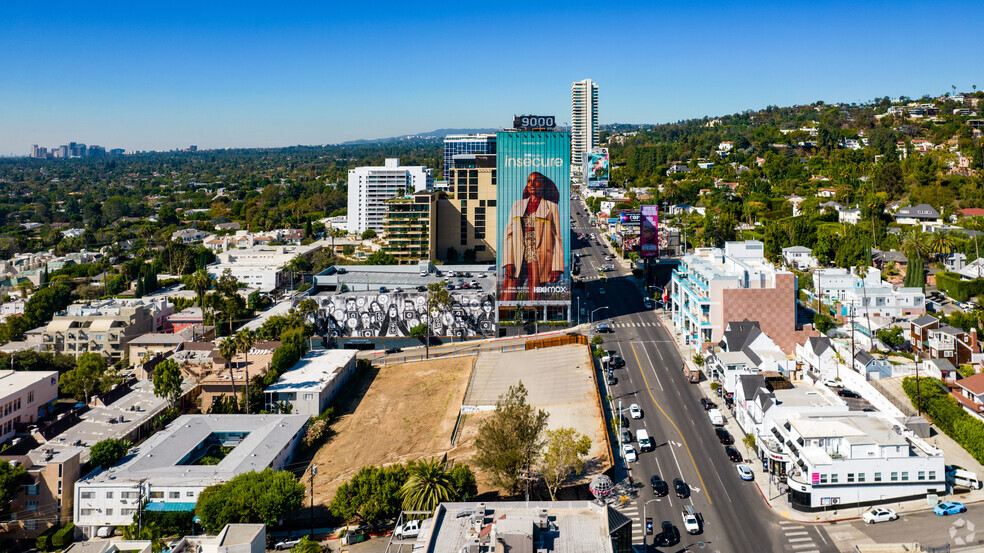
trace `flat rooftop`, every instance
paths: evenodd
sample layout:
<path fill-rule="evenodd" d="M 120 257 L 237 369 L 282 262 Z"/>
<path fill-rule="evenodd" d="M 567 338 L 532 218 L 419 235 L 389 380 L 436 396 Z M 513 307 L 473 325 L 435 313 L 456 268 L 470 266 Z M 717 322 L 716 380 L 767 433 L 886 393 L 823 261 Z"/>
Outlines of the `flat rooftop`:
<path fill-rule="evenodd" d="M 439 268 L 443 276 L 437 276 L 432 269 L 427 276 L 421 276 L 418 265 L 371 266 L 367 265 L 339 266 L 347 271 L 343 274 L 315 275 L 315 284 L 321 287 L 336 288 L 343 284 L 352 292 L 378 291 L 381 286 L 391 290 L 400 287 L 408 291 L 420 286 L 425 286 L 431 283 L 444 282 L 444 278 L 451 272 L 459 273 L 471 273 L 472 277 L 455 276 L 450 280 L 456 284 L 459 279 L 469 283 L 473 280 L 477 281 L 482 291 L 489 293 L 494 292 L 496 285 L 494 264 L 485 263 L 470 265 L 441 265 Z"/>
<path fill-rule="evenodd" d="M 137 481 L 145 479 L 156 485 L 208 485 L 226 481 L 239 474 L 251 471 L 260 471 L 270 466 L 285 448 L 290 446 L 308 421 L 308 415 L 183 415 L 133 450 L 122 462 L 82 481 L 90 483 L 107 483 L 113 481 Z M 211 435 L 220 435 L 220 441 L 229 440 L 236 442 L 234 448 L 217 465 L 182 464 Z"/>
<path fill-rule="evenodd" d="M 488 544 L 492 536 L 491 527 L 495 526 L 496 536 L 517 551 L 545 551 L 553 553 L 603 553 L 612 551 L 609 508 L 591 501 L 523 502 L 522 501 L 485 503 L 485 515 L 480 525 L 481 529 L 476 531 L 474 517 L 478 503 L 444 503 L 440 505 L 434 518 L 431 534 L 423 549 L 424 553 L 458 553 L 469 550 L 468 546 L 476 542 Z M 549 527 L 543 530 L 538 527 L 539 513 L 541 509 L 546 511 Z M 623 521 L 618 516 L 613 519 Z"/>
<path fill-rule="evenodd" d="M 58 378 L 58 371 L 18 371 L 6 369 L 0 371 L 0 398 L 17 393 L 29 386 L 49 378 Z"/>
<path fill-rule="evenodd" d="M 847 409 L 844 401 L 837 396 L 828 388 L 824 386 L 797 386 L 789 389 L 782 389 L 774 390 L 773 393 L 777 405 L 785 407 L 820 407 L 843 406 L 846 413 Z"/>
<path fill-rule="evenodd" d="M 266 389 L 265 393 L 321 388 L 337 376 L 337 370 L 351 362 L 356 356 L 356 350 L 329 349 L 327 350 L 313 350 L 308 352 L 297 362 L 293 368 L 283 373 L 278 380 Z"/>

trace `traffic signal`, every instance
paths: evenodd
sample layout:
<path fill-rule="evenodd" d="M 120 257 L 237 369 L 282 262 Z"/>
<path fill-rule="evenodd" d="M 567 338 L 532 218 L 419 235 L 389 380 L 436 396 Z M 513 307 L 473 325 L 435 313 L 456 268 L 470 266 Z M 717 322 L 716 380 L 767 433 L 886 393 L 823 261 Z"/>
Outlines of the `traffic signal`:
<path fill-rule="evenodd" d="M 652 518 L 647 517 L 645 520 L 646 531 L 646 535 L 653 535 L 653 522 Z"/>

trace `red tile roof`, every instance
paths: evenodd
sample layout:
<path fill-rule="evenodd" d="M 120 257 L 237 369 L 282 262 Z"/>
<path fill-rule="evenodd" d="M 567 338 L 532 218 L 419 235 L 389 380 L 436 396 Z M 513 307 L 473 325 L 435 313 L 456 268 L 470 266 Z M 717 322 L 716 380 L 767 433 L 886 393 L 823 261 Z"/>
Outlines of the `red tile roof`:
<path fill-rule="evenodd" d="M 984 216 L 984 208 L 968 208 L 960 210 L 960 213 L 965 216 Z"/>
<path fill-rule="evenodd" d="M 956 384 L 976 395 L 984 394 L 984 373 L 977 373 L 970 377 L 956 381 Z"/>

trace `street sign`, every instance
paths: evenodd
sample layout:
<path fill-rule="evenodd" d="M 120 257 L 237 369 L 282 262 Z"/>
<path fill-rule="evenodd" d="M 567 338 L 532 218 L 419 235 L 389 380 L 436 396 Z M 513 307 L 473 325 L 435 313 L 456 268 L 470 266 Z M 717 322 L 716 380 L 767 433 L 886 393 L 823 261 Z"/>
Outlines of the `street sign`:
<path fill-rule="evenodd" d="M 652 518 L 647 517 L 645 520 L 646 530 L 646 535 L 653 535 L 653 522 Z"/>

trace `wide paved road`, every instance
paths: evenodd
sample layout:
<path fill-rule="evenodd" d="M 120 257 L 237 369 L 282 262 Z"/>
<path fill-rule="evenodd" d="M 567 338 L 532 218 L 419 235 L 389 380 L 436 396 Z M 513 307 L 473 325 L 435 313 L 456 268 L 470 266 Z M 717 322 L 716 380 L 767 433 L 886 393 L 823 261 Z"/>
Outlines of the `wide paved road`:
<path fill-rule="evenodd" d="M 628 417 L 628 405 L 635 403 L 643 410 L 642 420 L 629 419 L 631 431 L 646 428 L 656 447 L 654 451 L 640 454 L 638 462 L 629 465 L 631 479 L 641 485 L 639 494 L 620 510 L 636 520 L 637 534 L 634 543 L 642 543 L 643 505 L 658 533 L 661 520 L 669 520 L 681 530 L 681 543 L 665 551 L 715 551 L 716 552 L 789 552 L 789 553 L 833 552 L 838 550 L 823 528 L 782 520 L 765 503 L 754 483 L 741 481 L 698 401 L 699 386 L 688 383 L 681 372 L 682 360 L 669 332 L 661 325 L 655 312 L 642 307 L 643 295 L 633 282 L 633 277 L 615 262 L 606 261 L 603 257 L 610 252 L 591 241 L 574 241 L 575 251 L 583 253 L 581 277 L 586 277 L 586 286 L 581 302 L 586 305 L 586 313 L 603 306 L 608 307 L 595 313 L 594 323 L 603 322 L 612 326 L 616 332 L 603 335 L 606 349 L 618 350 L 626 362 L 626 368 L 614 370 L 618 381 L 609 392 L 616 405 L 620 399 Z M 658 474 L 668 482 L 680 476 L 692 489 L 691 497 L 679 500 L 671 489 L 668 497 L 655 498 L 649 485 L 651 475 Z M 686 503 L 704 516 L 703 534 L 690 536 L 683 529 L 681 511 Z M 573 233 L 598 233 L 591 229 L 579 201 L 572 204 L 575 219 Z M 597 266 L 616 263 L 616 271 L 607 272 L 607 284 L 598 277 Z M 750 463 L 757 479 L 763 478 L 760 464 Z"/>

